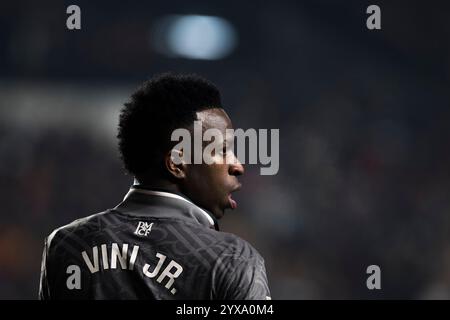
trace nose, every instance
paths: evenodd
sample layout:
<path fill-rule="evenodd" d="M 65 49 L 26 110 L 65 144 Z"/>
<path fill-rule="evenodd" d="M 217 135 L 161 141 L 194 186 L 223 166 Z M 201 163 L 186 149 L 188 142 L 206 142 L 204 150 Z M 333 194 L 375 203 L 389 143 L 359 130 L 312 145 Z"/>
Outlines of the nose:
<path fill-rule="evenodd" d="M 234 162 L 229 165 L 229 174 L 234 176 L 238 176 L 243 175 L 245 171 L 244 167 L 240 161 L 236 158 Z"/>

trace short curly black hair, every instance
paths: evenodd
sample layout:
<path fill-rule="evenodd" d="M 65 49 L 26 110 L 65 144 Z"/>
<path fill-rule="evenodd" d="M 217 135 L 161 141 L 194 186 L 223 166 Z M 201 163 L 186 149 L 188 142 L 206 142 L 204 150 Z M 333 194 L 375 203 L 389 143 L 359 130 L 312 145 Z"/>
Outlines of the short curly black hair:
<path fill-rule="evenodd" d="M 132 94 L 130 101 L 126 103 L 120 113 L 117 138 L 121 158 L 125 168 L 128 172 L 139 180 L 149 177 L 163 177 L 168 173 L 164 169 L 164 156 L 173 146 L 177 142 L 172 142 L 170 138 L 172 131 L 178 128 L 189 128 L 197 118 L 196 112 L 211 108 L 222 108 L 221 97 L 220 93 L 216 86 L 209 81 L 195 74 L 184 75 L 169 73 L 165 73 L 156 76 L 142 84 L 140 88 Z"/>

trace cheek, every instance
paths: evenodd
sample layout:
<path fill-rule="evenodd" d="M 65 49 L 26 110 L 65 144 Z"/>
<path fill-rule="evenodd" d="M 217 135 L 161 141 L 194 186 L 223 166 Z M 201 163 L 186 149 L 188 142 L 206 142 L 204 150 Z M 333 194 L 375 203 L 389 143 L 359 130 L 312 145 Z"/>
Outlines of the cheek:
<path fill-rule="evenodd" d="M 226 179 L 228 174 L 228 170 L 226 165 L 220 164 L 213 164 L 211 165 L 203 165 L 195 170 L 192 175 L 192 178 L 196 180 L 197 183 L 199 183 L 201 188 L 203 189 L 207 188 L 211 191 L 223 188 L 226 183 Z"/>
<path fill-rule="evenodd" d="M 209 175 L 211 178 L 212 179 L 221 184 L 224 184 L 226 181 L 228 174 L 228 168 L 226 164 L 214 164 L 210 166 Z"/>

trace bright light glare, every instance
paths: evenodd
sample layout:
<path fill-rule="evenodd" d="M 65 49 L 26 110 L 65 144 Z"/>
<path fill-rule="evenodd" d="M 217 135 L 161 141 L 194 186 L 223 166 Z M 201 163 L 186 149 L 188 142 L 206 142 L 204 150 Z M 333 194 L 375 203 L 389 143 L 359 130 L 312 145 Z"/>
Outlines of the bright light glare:
<path fill-rule="evenodd" d="M 181 57 L 195 59 L 215 60 L 224 58 L 231 53 L 236 46 L 237 42 L 237 35 L 232 25 L 226 20 L 219 17 L 195 15 L 176 15 L 163 18 L 155 30 L 159 33 L 152 39 L 155 41 L 163 41 L 165 44 L 158 43 L 154 45 L 157 50 L 170 56 Z"/>

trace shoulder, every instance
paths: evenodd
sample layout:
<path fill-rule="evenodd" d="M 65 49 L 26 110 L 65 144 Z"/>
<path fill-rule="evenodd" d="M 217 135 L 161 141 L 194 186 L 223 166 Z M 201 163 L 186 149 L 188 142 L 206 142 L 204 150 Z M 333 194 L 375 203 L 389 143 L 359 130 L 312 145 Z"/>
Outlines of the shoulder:
<path fill-rule="evenodd" d="M 221 233 L 221 241 L 219 253 L 214 265 L 213 273 L 218 281 L 229 281 L 225 279 L 236 277 L 246 277 L 254 273 L 255 270 L 260 271 L 265 273 L 265 261 L 261 255 L 250 243 L 236 235 L 228 233 Z"/>
<path fill-rule="evenodd" d="M 58 242 L 65 239 L 78 232 L 87 232 L 92 231 L 97 229 L 100 224 L 100 220 L 103 215 L 109 212 L 109 210 L 97 213 L 81 218 L 75 220 L 65 225 L 59 227 L 55 229 L 47 236 L 45 241 L 48 248 Z"/>
<path fill-rule="evenodd" d="M 176 228 L 183 236 L 183 242 L 188 244 L 188 246 L 197 252 L 205 254 L 211 261 L 215 265 L 227 262 L 263 260 L 259 252 L 248 242 L 235 234 L 219 231 L 202 226 L 191 224 L 179 223 L 178 224 L 180 229 Z"/>
<path fill-rule="evenodd" d="M 226 258 L 237 259 L 263 259 L 259 252 L 247 241 L 236 235 L 229 233 L 224 232 L 220 232 L 221 236 L 222 244 L 223 246 L 222 257 Z"/>

